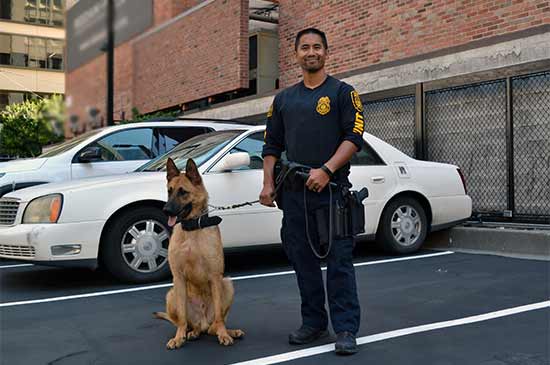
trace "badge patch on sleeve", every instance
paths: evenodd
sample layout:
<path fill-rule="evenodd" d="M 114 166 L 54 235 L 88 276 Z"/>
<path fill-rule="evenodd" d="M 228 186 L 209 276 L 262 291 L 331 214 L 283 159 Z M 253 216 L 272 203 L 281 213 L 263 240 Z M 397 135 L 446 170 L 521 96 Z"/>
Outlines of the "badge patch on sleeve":
<path fill-rule="evenodd" d="M 359 112 L 357 112 L 354 124 L 353 133 L 360 134 L 362 135 L 364 131 L 364 120 L 363 115 Z"/>
<path fill-rule="evenodd" d="M 357 91 L 356 90 L 352 90 L 354 91 L 351 91 L 351 95 L 352 103 L 354 107 L 358 112 L 362 112 L 363 110 L 363 108 L 361 100 Z"/>
<path fill-rule="evenodd" d="M 327 96 L 323 97 L 321 97 L 318 101 L 318 103 L 316 109 L 319 114 L 324 115 L 325 115 L 330 112 L 330 98 Z"/>
<path fill-rule="evenodd" d="M 270 118 L 272 116 L 273 112 L 273 104 L 271 104 L 268 110 L 267 114 L 267 118 Z"/>

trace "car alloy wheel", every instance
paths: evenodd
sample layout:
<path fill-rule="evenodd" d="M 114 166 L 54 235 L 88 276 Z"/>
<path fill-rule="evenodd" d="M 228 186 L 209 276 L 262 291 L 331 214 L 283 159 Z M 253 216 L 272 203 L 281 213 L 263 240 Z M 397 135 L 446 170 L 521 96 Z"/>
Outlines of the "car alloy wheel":
<path fill-rule="evenodd" d="M 414 198 L 407 196 L 400 196 L 391 200 L 384 209 L 380 219 L 379 227 L 377 231 L 376 239 L 378 244 L 387 251 L 397 254 L 406 254 L 415 252 L 421 247 L 426 237 L 429 227 L 429 223 L 426 214 L 425 208 Z"/>
<path fill-rule="evenodd" d="M 413 246 L 417 241 L 421 235 L 423 227 L 422 226 L 422 221 L 419 214 L 414 207 L 407 205 L 401 205 L 393 213 L 391 219 L 391 233 L 396 242 L 403 246 Z"/>
<path fill-rule="evenodd" d="M 152 273 L 157 271 L 167 264 L 168 260 L 168 254 L 169 232 L 162 224 L 154 220 L 150 219 L 139 221 L 131 225 L 124 234 L 121 241 L 121 251 L 125 262 L 131 269 L 141 273 Z"/>

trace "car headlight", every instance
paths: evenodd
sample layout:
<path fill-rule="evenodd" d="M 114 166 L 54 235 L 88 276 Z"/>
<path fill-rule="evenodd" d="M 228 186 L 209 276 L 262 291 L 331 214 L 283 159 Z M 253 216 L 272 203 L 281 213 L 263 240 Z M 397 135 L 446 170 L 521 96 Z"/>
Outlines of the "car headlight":
<path fill-rule="evenodd" d="M 0 178 L 1 178 L 7 173 L 1 173 L 0 171 Z"/>
<path fill-rule="evenodd" d="M 50 195 L 40 197 L 33 200 L 28 204 L 25 210 L 22 223 L 57 223 L 62 209 L 63 201 L 63 196 L 60 194 L 52 194 Z"/>

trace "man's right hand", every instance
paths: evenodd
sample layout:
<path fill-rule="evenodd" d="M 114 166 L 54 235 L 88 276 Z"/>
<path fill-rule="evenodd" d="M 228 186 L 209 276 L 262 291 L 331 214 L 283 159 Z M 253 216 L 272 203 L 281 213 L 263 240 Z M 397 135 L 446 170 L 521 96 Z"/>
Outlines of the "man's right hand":
<path fill-rule="evenodd" d="M 273 184 L 264 184 L 263 188 L 260 194 L 259 200 L 262 205 L 270 207 L 275 207 L 274 201 L 275 195 L 275 188 Z"/>

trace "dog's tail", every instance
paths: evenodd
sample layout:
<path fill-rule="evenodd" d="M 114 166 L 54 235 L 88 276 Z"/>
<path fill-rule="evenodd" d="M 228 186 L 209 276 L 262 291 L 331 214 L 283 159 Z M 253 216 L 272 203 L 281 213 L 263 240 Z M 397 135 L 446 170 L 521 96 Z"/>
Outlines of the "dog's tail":
<path fill-rule="evenodd" d="M 174 324 L 173 320 L 169 317 L 167 313 L 163 312 L 153 312 L 153 316 L 158 319 L 162 319 L 170 322 Z"/>

